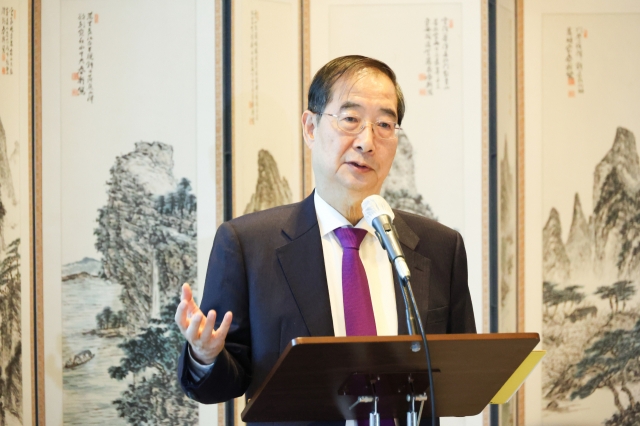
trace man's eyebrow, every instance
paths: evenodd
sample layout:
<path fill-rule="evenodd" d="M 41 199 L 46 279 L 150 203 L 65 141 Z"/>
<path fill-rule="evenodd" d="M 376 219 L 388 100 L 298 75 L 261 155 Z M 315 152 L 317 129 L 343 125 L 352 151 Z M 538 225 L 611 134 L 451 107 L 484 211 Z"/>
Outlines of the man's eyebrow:
<path fill-rule="evenodd" d="M 359 108 L 363 107 L 361 105 L 350 101 L 347 101 L 341 105 L 340 110 L 343 110 L 353 108 Z"/>
<path fill-rule="evenodd" d="M 362 108 L 362 105 L 349 101 L 347 101 L 341 105 L 340 109 L 341 111 L 352 108 Z M 395 119 L 397 119 L 397 115 L 396 111 L 390 108 L 380 108 L 380 111 L 387 115 L 391 116 Z"/>
<path fill-rule="evenodd" d="M 388 108 L 382 108 L 379 110 L 385 113 L 390 116 L 394 117 L 394 119 L 397 119 L 397 114 L 395 111 L 395 110 Z"/>

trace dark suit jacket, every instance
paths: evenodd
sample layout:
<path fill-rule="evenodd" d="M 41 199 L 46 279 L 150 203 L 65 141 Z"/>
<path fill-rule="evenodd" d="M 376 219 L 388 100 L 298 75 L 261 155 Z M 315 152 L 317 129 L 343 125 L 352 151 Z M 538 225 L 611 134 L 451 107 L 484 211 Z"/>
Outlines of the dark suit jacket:
<path fill-rule="evenodd" d="M 193 399 L 202 403 L 218 403 L 243 395 L 251 398 L 290 341 L 296 337 L 311 336 L 334 336 L 334 331 L 320 233 L 312 195 L 299 203 L 283 206 L 248 215 L 223 223 L 217 231 L 209 262 L 201 308 L 205 314 L 213 308 L 218 314 L 218 324 L 225 312 L 233 311 L 233 319 L 223 352 L 218 357 L 212 370 L 199 382 L 194 382 L 187 368 L 186 346 L 179 361 L 178 374 L 183 390 Z M 467 281 L 467 263 L 463 241 L 459 233 L 424 217 L 396 210 L 394 222 L 412 275 L 412 286 L 426 333 L 460 333 L 475 332 L 474 316 Z M 402 296 L 396 281 L 396 294 L 399 334 L 407 334 L 406 316 Z"/>

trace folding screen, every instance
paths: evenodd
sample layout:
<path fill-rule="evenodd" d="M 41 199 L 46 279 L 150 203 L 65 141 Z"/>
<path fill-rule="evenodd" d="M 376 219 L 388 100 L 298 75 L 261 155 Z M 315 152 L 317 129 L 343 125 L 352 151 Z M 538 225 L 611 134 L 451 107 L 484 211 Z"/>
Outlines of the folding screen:
<path fill-rule="evenodd" d="M 636 137 L 640 132 L 640 84 L 638 77 L 640 42 L 640 3 L 633 1 L 582 2 L 560 0 L 526 1 L 524 10 L 526 162 L 526 301 L 525 330 L 542 332 L 542 347 L 548 351 L 542 365 L 526 383 L 525 424 L 556 425 L 594 424 L 618 425 L 637 424 L 640 418 L 639 366 L 640 316 L 639 298 L 640 256 L 639 240 L 640 230 L 640 167 Z"/>
<path fill-rule="evenodd" d="M 173 322 L 181 284 L 188 281 L 200 295 L 208 257 L 219 217 L 216 197 L 220 192 L 217 176 L 216 124 L 215 3 L 202 0 L 113 2 L 108 0 L 45 1 L 42 10 L 42 170 L 37 171 L 42 179 L 43 285 L 39 289 L 44 297 L 42 338 L 44 379 L 40 385 L 46 405 L 42 419 L 51 425 L 126 424 L 218 424 L 217 406 L 202 407 L 185 397 L 176 381 L 176 361 L 183 340 Z"/>
<path fill-rule="evenodd" d="M 32 199 L 31 156 L 32 108 L 31 99 L 30 61 L 31 49 L 30 2 L 26 0 L 0 0 L 0 236 L 0 425 L 30 425 L 33 421 L 33 395 L 35 391 L 32 365 L 34 353 L 33 344 L 33 277 L 32 273 L 33 255 L 32 222 L 33 206 Z"/>
<path fill-rule="evenodd" d="M 508 333 L 523 331 L 518 326 L 522 313 L 518 308 L 519 299 L 518 272 L 518 222 L 518 174 L 518 126 L 517 103 L 518 97 L 516 77 L 517 66 L 516 0 L 497 0 L 495 7 L 495 48 L 496 68 L 495 83 L 496 87 L 495 96 L 496 113 L 494 118 L 496 122 L 496 171 L 497 183 L 496 194 L 497 252 L 497 269 L 496 273 L 497 287 L 496 302 L 497 323 L 496 331 Z M 498 407 L 499 424 L 504 426 L 517 424 L 517 398 L 513 398 L 508 402 Z"/>

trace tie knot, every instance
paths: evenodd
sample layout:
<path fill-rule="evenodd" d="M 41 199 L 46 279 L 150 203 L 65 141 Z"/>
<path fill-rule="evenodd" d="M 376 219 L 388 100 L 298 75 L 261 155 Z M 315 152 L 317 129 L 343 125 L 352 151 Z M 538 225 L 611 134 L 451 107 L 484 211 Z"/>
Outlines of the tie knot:
<path fill-rule="evenodd" d="M 340 242 L 341 246 L 345 249 L 349 248 L 359 250 L 360 245 L 368 232 L 364 229 L 348 227 L 334 229 L 334 232 Z"/>

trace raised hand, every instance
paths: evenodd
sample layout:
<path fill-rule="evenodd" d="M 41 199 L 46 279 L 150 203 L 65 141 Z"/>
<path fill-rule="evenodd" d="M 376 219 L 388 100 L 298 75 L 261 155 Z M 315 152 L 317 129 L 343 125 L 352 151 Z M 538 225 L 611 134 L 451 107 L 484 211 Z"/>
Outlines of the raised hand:
<path fill-rule="evenodd" d="M 206 318 L 194 301 L 192 291 L 188 283 L 182 285 L 181 296 L 181 301 L 177 309 L 175 316 L 175 320 L 182 334 L 191 346 L 191 355 L 199 362 L 203 364 L 209 364 L 213 363 L 224 347 L 225 340 L 231 324 L 232 318 L 232 312 L 226 313 L 218 329 L 214 330 L 216 315 L 214 310 L 208 311 Z"/>

